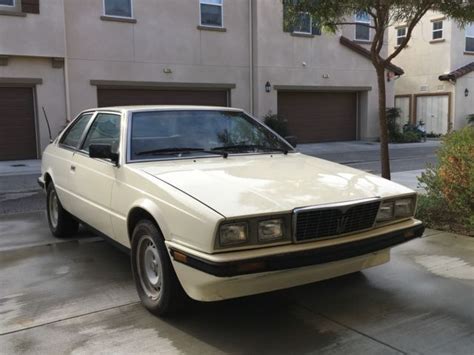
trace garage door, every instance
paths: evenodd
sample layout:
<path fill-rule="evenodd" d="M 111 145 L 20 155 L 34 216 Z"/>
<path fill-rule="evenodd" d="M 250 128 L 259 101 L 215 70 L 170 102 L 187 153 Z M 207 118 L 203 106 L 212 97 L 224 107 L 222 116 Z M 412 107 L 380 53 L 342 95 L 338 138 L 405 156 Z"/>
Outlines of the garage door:
<path fill-rule="evenodd" d="M 416 97 L 416 119 L 417 123 L 422 120 L 426 125 L 426 133 L 445 134 L 448 132 L 449 112 L 449 95 L 423 95 Z"/>
<path fill-rule="evenodd" d="M 291 134 L 297 137 L 299 143 L 309 143 L 331 141 L 344 141 L 356 139 L 357 119 L 357 97 L 356 93 L 291 92 L 278 92 L 278 113 L 288 120 L 289 129 Z"/>
<path fill-rule="evenodd" d="M 228 106 L 228 91 L 224 90 L 209 91 L 185 90 L 154 90 L 132 89 L 104 89 L 98 88 L 98 103 L 100 107 L 128 105 L 197 105 L 220 106 Z"/>
<path fill-rule="evenodd" d="M 0 87 L 0 160 L 10 160 L 33 159 L 37 159 L 36 144 L 36 135 L 34 109 L 33 88 L 9 87 Z"/>

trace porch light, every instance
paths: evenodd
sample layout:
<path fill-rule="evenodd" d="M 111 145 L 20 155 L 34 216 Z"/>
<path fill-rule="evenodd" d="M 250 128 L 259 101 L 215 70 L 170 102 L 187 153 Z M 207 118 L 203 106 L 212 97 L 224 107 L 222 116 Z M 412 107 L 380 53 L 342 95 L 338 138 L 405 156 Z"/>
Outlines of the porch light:
<path fill-rule="evenodd" d="M 265 85 L 265 91 L 268 93 L 272 92 L 271 91 L 271 85 L 269 81 L 267 81 Z"/>
<path fill-rule="evenodd" d="M 465 97 L 468 97 L 469 95 L 469 89 L 466 88 L 464 93 Z"/>

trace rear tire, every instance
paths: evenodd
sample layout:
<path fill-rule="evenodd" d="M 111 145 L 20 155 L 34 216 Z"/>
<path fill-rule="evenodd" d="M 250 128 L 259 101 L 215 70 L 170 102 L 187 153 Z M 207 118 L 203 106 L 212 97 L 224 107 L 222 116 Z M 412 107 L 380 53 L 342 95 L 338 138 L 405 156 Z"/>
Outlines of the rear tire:
<path fill-rule="evenodd" d="M 137 224 L 133 231 L 131 253 L 131 263 L 132 271 L 138 294 L 145 308 L 153 314 L 159 316 L 168 315 L 177 311 L 186 301 L 187 297 L 175 273 L 161 233 L 154 223 L 148 220 L 141 220 Z"/>
<path fill-rule="evenodd" d="M 48 184 L 46 198 L 48 223 L 52 234 L 58 238 L 64 238 L 69 237 L 77 233 L 79 225 L 79 223 L 75 220 L 73 216 L 64 209 L 61 204 L 53 183 L 52 182 Z"/>

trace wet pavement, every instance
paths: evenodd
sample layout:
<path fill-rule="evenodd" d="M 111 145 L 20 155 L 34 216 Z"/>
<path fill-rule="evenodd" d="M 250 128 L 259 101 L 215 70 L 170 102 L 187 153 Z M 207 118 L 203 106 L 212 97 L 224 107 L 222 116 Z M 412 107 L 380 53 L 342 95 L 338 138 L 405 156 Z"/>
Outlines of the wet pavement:
<path fill-rule="evenodd" d="M 394 249 L 390 263 L 363 272 L 288 290 L 216 303 L 190 303 L 180 315 L 161 320 L 149 314 L 139 303 L 130 272 L 128 255 L 84 231 L 72 239 L 58 240 L 50 236 L 43 212 L 0 217 L 0 354 L 23 353 L 57 354 L 74 353 L 103 353 L 214 354 L 220 353 L 257 354 L 296 354 L 303 353 L 336 354 L 344 353 L 357 354 L 473 354 L 474 345 L 474 239 L 429 230 L 424 237 Z"/>

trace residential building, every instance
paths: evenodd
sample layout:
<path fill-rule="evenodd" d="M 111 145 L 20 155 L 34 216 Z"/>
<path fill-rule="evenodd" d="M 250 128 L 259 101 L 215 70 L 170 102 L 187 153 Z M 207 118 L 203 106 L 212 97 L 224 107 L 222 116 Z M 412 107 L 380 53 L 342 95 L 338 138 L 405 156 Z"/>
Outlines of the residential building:
<path fill-rule="evenodd" d="M 427 133 L 444 134 L 453 129 L 458 129 L 467 124 L 466 116 L 474 112 L 474 46 L 474 23 L 464 28 L 451 19 L 446 17 L 439 13 L 430 11 L 415 28 L 407 48 L 403 50 L 394 62 L 398 65 L 403 67 L 405 74 L 396 81 L 395 88 L 396 95 L 394 104 L 402 110 L 402 123 L 409 121 L 413 123 L 425 122 Z M 392 51 L 401 41 L 406 36 L 407 28 L 406 24 L 401 24 L 390 30 L 390 39 L 389 46 Z"/>
<path fill-rule="evenodd" d="M 344 27 L 339 34 L 324 34 L 306 13 L 290 27 L 284 25 L 284 10 L 281 1 L 268 0 L 0 0 L 0 155 L 0 160 L 36 158 L 49 141 L 48 131 L 42 107 L 48 115 L 53 135 L 57 134 L 67 122 L 84 109 L 100 106 L 139 104 L 184 104 L 233 106 L 243 108 L 260 119 L 270 112 L 280 114 L 288 119 L 291 132 L 302 142 L 313 142 L 337 140 L 374 139 L 378 136 L 377 102 L 377 80 L 367 49 L 372 34 L 366 23 L 367 17 L 362 14 L 354 15 L 360 25 Z M 400 75 L 404 72 L 399 67 L 389 66 L 386 71 Z M 394 100 L 393 81 L 388 84 L 388 98 Z"/>

